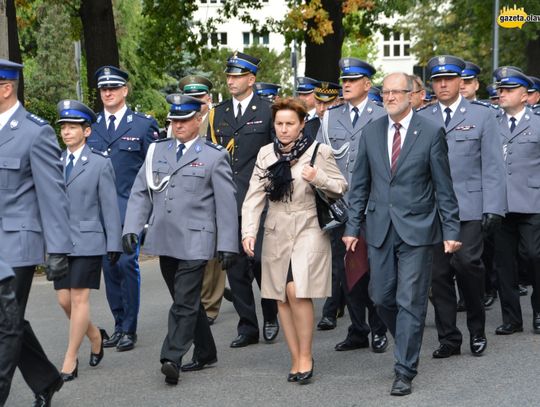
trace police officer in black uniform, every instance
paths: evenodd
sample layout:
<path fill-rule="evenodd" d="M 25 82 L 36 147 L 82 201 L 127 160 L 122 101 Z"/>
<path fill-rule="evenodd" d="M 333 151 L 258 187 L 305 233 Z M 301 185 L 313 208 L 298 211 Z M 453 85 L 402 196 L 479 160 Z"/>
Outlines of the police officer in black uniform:
<path fill-rule="evenodd" d="M 233 177 L 237 190 L 236 196 L 239 214 L 247 191 L 259 149 L 273 140 L 273 130 L 271 114 L 271 102 L 256 95 L 253 90 L 260 59 L 237 51 L 228 58 L 226 69 L 228 90 L 233 98 L 223 102 L 210 111 L 208 139 L 226 148 L 230 154 Z M 240 318 L 238 325 L 238 336 L 230 343 L 233 348 L 243 347 L 259 342 L 259 330 L 252 287 L 252 281 L 254 276 L 260 288 L 261 267 L 260 258 L 261 247 L 259 244 L 254 258 L 248 258 L 242 250 L 235 263 L 226 271 L 233 296 L 233 303 Z M 274 340 L 278 334 L 277 305 L 274 300 L 262 299 L 261 303 L 264 317 L 263 336 L 267 342 Z M 263 240 L 261 235 L 257 240 L 259 242 Z"/>

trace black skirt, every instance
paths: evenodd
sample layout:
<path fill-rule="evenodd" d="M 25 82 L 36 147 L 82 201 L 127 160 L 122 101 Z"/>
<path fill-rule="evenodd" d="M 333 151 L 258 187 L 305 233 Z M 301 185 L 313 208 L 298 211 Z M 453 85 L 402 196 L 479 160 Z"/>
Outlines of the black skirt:
<path fill-rule="evenodd" d="M 55 290 L 75 288 L 82 288 L 99 289 L 100 287 L 102 260 L 103 256 L 78 256 L 74 257 L 70 256 L 68 259 L 69 268 L 66 277 L 54 282 L 54 286 Z"/>

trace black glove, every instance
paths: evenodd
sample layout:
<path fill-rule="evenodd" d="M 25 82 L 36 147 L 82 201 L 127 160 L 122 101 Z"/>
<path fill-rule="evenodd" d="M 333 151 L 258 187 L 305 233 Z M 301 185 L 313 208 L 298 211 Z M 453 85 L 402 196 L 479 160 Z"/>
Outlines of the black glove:
<path fill-rule="evenodd" d="M 483 213 L 482 224 L 482 229 L 484 234 L 486 235 L 490 235 L 496 231 L 501 227 L 503 217 L 497 214 L 485 213 L 484 215 Z"/>
<path fill-rule="evenodd" d="M 45 270 L 48 281 L 57 281 L 65 277 L 68 273 L 68 256 L 65 254 L 49 254 L 46 264 Z"/>
<path fill-rule="evenodd" d="M 218 252 L 218 259 L 220 263 L 222 268 L 225 270 L 229 269 L 236 261 L 236 256 L 238 256 L 234 253 L 228 252 Z"/>
<path fill-rule="evenodd" d="M 122 253 L 120 252 L 108 252 L 107 255 L 107 257 L 110 263 L 110 265 L 115 265 L 118 261 L 119 260 Z"/>
<path fill-rule="evenodd" d="M 133 233 L 129 233 L 124 235 L 122 239 L 122 243 L 123 249 L 125 254 L 131 254 L 135 253 L 137 245 L 138 245 L 138 235 Z"/>

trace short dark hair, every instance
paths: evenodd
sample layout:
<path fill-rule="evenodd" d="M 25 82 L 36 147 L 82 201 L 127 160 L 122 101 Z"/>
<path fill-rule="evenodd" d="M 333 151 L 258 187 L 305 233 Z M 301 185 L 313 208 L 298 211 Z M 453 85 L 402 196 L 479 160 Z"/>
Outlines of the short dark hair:
<path fill-rule="evenodd" d="M 271 110 L 272 108 L 272 120 L 274 121 L 277 112 L 283 110 L 291 110 L 295 112 L 299 118 L 300 122 L 304 121 L 307 115 L 307 108 L 305 102 L 299 99 L 291 97 L 280 99 L 273 104 Z"/>

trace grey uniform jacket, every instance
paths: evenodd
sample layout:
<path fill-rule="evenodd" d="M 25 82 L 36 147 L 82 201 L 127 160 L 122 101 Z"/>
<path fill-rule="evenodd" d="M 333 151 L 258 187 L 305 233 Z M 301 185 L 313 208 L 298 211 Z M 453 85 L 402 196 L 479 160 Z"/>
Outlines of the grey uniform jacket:
<path fill-rule="evenodd" d="M 115 191 L 115 180 L 113 167 L 111 161 L 97 152 L 93 153 L 89 147 L 85 145 L 66 182 L 66 188 L 69 201 L 69 208 L 72 248 L 70 256 L 94 256 L 103 255 L 107 252 L 122 252 L 121 239 L 122 230 L 119 211 L 116 196 L 110 192 Z M 65 166 L 67 152 L 63 151 L 62 160 Z"/>
<path fill-rule="evenodd" d="M 358 146 L 362 131 L 367 124 L 385 115 L 385 110 L 379 106 L 368 100 L 364 109 L 360 115 L 356 125 L 353 129 L 350 112 L 348 103 L 328 109 L 323 117 L 320 131 L 317 135 L 317 141 L 322 142 L 330 141 L 338 167 L 348 182 L 350 183 L 358 150 Z"/>
<path fill-rule="evenodd" d="M 198 138 L 177 162 L 176 157 L 176 139 L 167 139 L 156 142 L 152 162 L 152 172 L 156 185 L 166 176 L 170 176 L 169 184 L 161 192 L 153 191 L 151 200 L 145 175 L 146 163 L 141 167 L 134 183 L 128 203 L 125 223 L 123 233 L 140 233 L 147 220 L 149 225 L 145 242 L 144 252 L 155 255 L 168 256 L 184 260 L 207 260 L 215 257 L 216 250 L 238 253 L 238 217 L 234 184 L 226 150 Z"/>
<path fill-rule="evenodd" d="M 505 208 L 504 169 L 502 152 L 498 138 L 496 116 L 490 107 L 479 102 L 472 103 L 463 98 L 446 129 L 446 135 L 451 173 L 454 190 L 458 200 L 460 221 L 481 220 L 484 213 L 497 214 L 503 216 L 505 212 Z M 420 116 L 430 118 L 440 125 L 444 126 L 443 116 L 438 103 L 417 111 Z"/>
<path fill-rule="evenodd" d="M 510 133 L 506 115 L 502 114 L 497 118 L 499 125 L 499 132 L 505 158 L 505 174 L 507 197 L 507 212 L 534 214 L 540 213 L 540 115 L 534 113 L 528 108 L 512 133 Z"/>
<path fill-rule="evenodd" d="M 72 247 L 69 235 L 68 205 L 60 158 L 61 152 L 53 129 L 43 120 L 29 113 L 21 105 L 0 131 L 0 256 L 12 267 L 33 266 L 44 262 L 45 249 L 48 253 L 69 253 Z"/>

